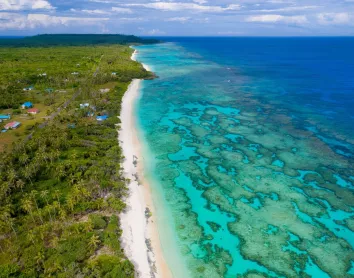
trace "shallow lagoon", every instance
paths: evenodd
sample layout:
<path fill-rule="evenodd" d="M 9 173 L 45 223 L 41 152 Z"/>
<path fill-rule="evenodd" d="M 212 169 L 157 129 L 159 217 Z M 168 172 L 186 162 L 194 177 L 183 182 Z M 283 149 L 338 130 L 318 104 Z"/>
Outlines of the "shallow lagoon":
<path fill-rule="evenodd" d="M 155 182 L 153 186 L 164 198 L 163 204 L 157 204 L 158 209 L 169 215 L 170 223 L 166 223 L 173 229 L 173 236 L 162 243 L 165 254 L 176 252 L 182 256 L 192 277 L 350 277 L 353 272 L 354 256 L 354 201 L 353 130 L 346 130 L 354 121 L 347 102 L 343 105 L 326 101 L 319 91 L 326 95 L 321 86 L 311 88 L 312 93 L 301 91 L 293 94 L 288 88 L 304 89 L 306 81 L 315 87 L 317 82 L 306 79 L 316 72 L 318 81 L 322 75 L 314 69 L 296 67 L 293 79 L 287 86 L 280 76 L 281 69 L 273 68 L 267 76 L 264 68 L 269 61 L 261 63 L 245 57 L 239 62 L 236 57 L 227 61 L 222 54 L 211 55 L 212 49 L 206 50 L 196 42 L 190 43 L 183 41 L 150 46 L 139 46 L 138 60 L 151 66 L 160 78 L 150 81 L 144 81 L 138 116 L 145 143 L 153 157 Z M 347 94 L 353 93 L 354 85 L 342 75 L 337 84 L 345 87 Z M 168 240 L 177 242 L 179 250 L 171 250 Z M 311 105 L 303 105 L 305 94 Z M 336 90 L 336 84 L 331 84 L 331 91 Z M 284 61 L 287 74 L 291 71 Z M 293 84 L 301 84 L 299 88 Z"/>

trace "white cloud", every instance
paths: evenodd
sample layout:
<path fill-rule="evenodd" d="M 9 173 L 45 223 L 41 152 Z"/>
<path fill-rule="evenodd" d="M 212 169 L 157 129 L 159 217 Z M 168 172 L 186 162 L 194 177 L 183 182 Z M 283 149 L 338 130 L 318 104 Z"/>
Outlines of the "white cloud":
<path fill-rule="evenodd" d="M 113 13 L 131 14 L 132 12 L 132 10 L 127 8 L 113 7 L 109 10 L 95 9 L 90 10 L 88 9 L 79 10 L 72 8 L 69 10 L 72 12 L 80 12 L 93 15 L 110 15 Z"/>
<path fill-rule="evenodd" d="M 140 17 L 132 17 L 130 18 L 117 18 L 117 20 L 122 21 L 132 22 L 136 22 L 147 21 L 147 19 Z"/>
<path fill-rule="evenodd" d="M 321 14 L 317 14 L 317 19 L 319 23 L 324 25 L 335 24 L 349 24 L 351 21 L 351 16 L 347 13 L 319 13 Z"/>
<path fill-rule="evenodd" d="M 307 17 L 303 15 L 297 16 L 289 16 L 277 15 L 273 14 L 275 15 L 264 15 L 250 16 L 246 18 L 246 22 L 252 22 L 271 23 L 275 23 L 280 22 L 292 24 L 303 24 L 308 22 Z"/>
<path fill-rule="evenodd" d="M 112 11 L 115 12 L 120 13 L 131 14 L 132 12 L 132 10 L 128 8 L 116 7 L 112 7 Z"/>
<path fill-rule="evenodd" d="M 101 15 L 106 14 L 110 14 L 110 13 L 104 10 L 94 9 L 96 10 L 91 10 L 83 9 L 85 10 L 81 10 L 81 12 L 89 14 L 96 14 Z"/>
<path fill-rule="evenodd" d="M 254 10 L 257 12 L 286 12 L 301 11 L 315 9 L 321 7 L 319 6 L 291 6 L 289 7 L 280 8 L 274 9 L 270 9 Z"/>
<path fill-rule="evenodd" d="M 222 32 L 218 32 L 217 34 L 223 36 L 237 36 L 246 34 L 244 32 L 230 31 L 220 31 Z"/>
<path fill-rule="evenodd" d="M 116 3 L 116 2 L 108 0 L 88 0 L 88 2 L 97 3 L 102 3 L 107 4 L 112 3 Z"/>
<path fill-rule="evenodd" d="M 206 3 L 209 1 L 203 0 L 194 0 L 192 1 L 201 5 Z"/>
<path fill-rule="evenodd" d="M 166 19 L 166 21 L 173 22 L 179 22 L 184 23 L 190 20 L 192 18 L 188 17 L 172 17 L 174 18 L 170 18 Z"/>
<path fill-rule="evenodd" d="M 48 1 L 44 0 L 0 0 L 0 11 L 9 11 L 30 10 L 50 10 L 55 9 Z"/>
<path fill-rule="evenodd" d="M 155 2 L 157 3 L 135 4 L 124 4 L 124 6 L 133 7 L 140 7 L 153 9 L 167 11 L 184 11 L 205 12 L 223 12 L 228 11 L 237 10 L 241 9 L 241 6 L 237 4 L 233 4 L 226 7 L 216 6 L 209 6 L 192 3 L 170 2 Z"/>
<path fill-rule="evenodd" d="M 31 14 L 25 15 L 10 13 L 0 13 L 0 30 L 25 30 L 43 27 L 60 26 L 60 25 L 67 26 L 97 25 L 98 23 L 109 20 L 108 18 L 88 18 L 70 17 L 66 17 L 54 16 L 43 14 Z"/>
<path fill-rule="evenodd" d="M 152 35 L 160 35 L 165 34 L 165 32 L 158 29 L 153 29 L 149 31 L 148 30 L 147 34 Z"/>

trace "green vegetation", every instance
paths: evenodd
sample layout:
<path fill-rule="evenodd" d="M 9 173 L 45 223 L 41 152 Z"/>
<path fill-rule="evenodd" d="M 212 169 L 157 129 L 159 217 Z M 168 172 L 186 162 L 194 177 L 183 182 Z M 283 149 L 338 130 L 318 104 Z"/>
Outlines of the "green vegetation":
<path fill-rule="evenodd" d="M 32 47 L 55 46 L 79 46 L 113 44 L 146 44 L 157 43 L 158 41 L 154 39 L 144 39 L 134 36 L 130 35 L 96 34 L 44 34 L 30 37 L 26 37 L 18 39 L 10 38 L 0 38 L 0 46 L 23 47 Z"/>
<path fill-rule="evenodd" d="M 129 59 L 132 51 L 130 48 L 121 46 L 99 46 L 87 47 L 61 47 L 39 48 L 0 48 L 0 113 L 13 115 L 11 120 L 21 122 L 22 126 L 15 132 L 11 131 L 0 135 L 0 151 L 8 147 L 15 140 L 22 139 L 30 134 L 34 126 L 43 122 L 45 117 L 51 114 L 70 100 L 80 91 L 81 99 L 92 97 L 93 106 L 98 106 L 102 110 L 107 104 L 107 98 L 98 96 L 98 85 L 107 83 L 109 88 L 118 84 L 122 85 L 134 78 L 146 78 L 150 76 L 139 64 Z M 35 107 L 40 109 L 40 114 L 31 117 L 27 115 L 26 110 L 19 110 L 21 104 L 26 101 L 31 101 Z M 34 90 L 28 91 L 23 89 L 33 86 Z M 91 92 L 92 86 L 97 86 L 96 91 Z M 0 122 L 0 128 L 5 124 Z"/>
<path fill-rule="evenodd" d="M 116 125 L 120 123 L 118 117 L 121 107 L 121 100 L 132 78 L 153 78 L 152 73 L 145 71 L 139 63 L 129 60 L 133 50 L 127 46 L 111 45 L 109 46 L 55 47 L 41 48 L 0 48 L 0 113 L 11 113 L 13 118 L 22 116 L 14 114 L 19 112 L 19 105 L 25 101 L 32 101 L 35 107 L 39 106 L 46 111 L 48 118 L 21 118 L 23 126 L 30 122 L 26 129 L 11 130 L 0 134 L 0 142 L 7 138 L 8 144 L 4 145 L 0 160 L 0 277 L 134 277 L 134 267 L 125 257 L 119 240 L 121 234 L 118 215 L 125 208 L 124 199 L 127 193 L 126 181 L 122 176 L 121 162 L 123 158 L 121 150 L 117 142 Z M 95 119 L 99 115 L 107 115 L 109 119 L 100 122 Z M 33 91 L 23 91 L 23 87 L 34 86 Z M 82 103 L 89 103 L 89 107 L 79 108 Z M 52 93 L 47 93 L 46 88 L 54 88 Z M 71 75 L 72 71 L 80 74 Z"/>

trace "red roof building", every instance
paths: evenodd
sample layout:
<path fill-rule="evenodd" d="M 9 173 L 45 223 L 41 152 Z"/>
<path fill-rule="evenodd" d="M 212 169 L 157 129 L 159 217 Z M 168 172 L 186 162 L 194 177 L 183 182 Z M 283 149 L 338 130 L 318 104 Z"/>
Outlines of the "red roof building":
<path fill-rule="evenodd" d="M 13 121 L 15 122 L 11 122 L 5 125 L 4 128 L 4 129 L 8 130 L 10 129 L 14 129 L 18 128 L 21 124 L 20 122 Z"/>
<path fill-rule="evenodd" d="M 29 114 L 38 114 L 39 112 L 40 111 L 36 108 L 32 108 L 27 111 Z"/>

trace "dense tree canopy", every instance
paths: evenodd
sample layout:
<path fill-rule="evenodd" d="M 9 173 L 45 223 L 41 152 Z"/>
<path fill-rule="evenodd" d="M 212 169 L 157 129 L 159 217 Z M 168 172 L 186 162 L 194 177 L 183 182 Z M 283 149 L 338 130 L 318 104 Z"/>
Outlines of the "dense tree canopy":
<path fill-rule="evenodd" d="M 140 64 L 129 59 L 133 50 L 126 46 L 112 45 L 93 47 L 8 48 L 0 48 L 0 108 L 18 107 L 20 103 L 28 99 L 30 93 L 22 91 L 22 87 L 33 85 L 38 95 L 47 94 L 44 88 L 51 87 L 58 89 L 73 88 L 75 97 L 51 117 L 43 124 L 35 126 L 31 136 L 14 141 L 13 145 L 0 155 L 0 277 L 74 277 L 80 275 L 84 277 L 134 277 L 134 266 L 125 258 L 119 239 L 121 234 L 118 215 L 125 208 L 124 199 L 127 193 L 127 182 L 122 176 L 121 162 L 123 158 L 122 153 L 117 141 L 117 126 L 119 119 L 121 100 L 132 78 L 151 78 L 152 74 L 144 70 Z M 103 122 L 96 121 L 95 115 L 107 115 L 108 119 Z M 80 103 L 90 103 L 89 107 L 83 109 L 79 108 Z M 107 87 L 111 90 L 103 93 L 99 89 Z M 78 76 L 71 75 L 73 71 L 79 72 Z M 47 76 L 38 76 L 45 72 Z"/>
<path fill-rule="evenodd" d="M 96 45 L 119 44 L 144 44 L 155 43 L 158 41 L 154 39 L 144 39 L 131 35 L 107 34 L 44 34 L 30 37 L 26 37 L 17 39 L 11 38 L 0 38 L 0 46 L 12 46 L 21 47 L 25 46 L 30 47 L 57 46 L 79 46 Z"/>

